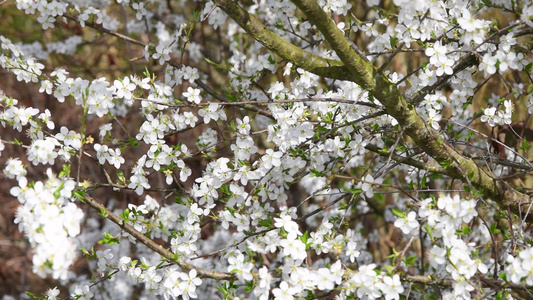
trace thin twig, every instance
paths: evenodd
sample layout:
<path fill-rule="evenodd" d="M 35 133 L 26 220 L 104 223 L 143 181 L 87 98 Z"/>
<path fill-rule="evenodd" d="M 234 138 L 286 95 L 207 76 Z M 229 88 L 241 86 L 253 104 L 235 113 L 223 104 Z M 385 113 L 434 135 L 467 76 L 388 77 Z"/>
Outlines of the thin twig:
<path fill-rule="evenodd" d="M 230 248 L 235 247 L 241 244 L 248 239 L 254 236 L 256 236 L 276 229 L 278 228 L 270 228 L 272 229 L 267 229 L 256 232 L 246 236 L 237 242 L 210 253 L 194 257 L 191 258 L 191 260 L 194 260 L 213 256 L 225 251 Z"/>

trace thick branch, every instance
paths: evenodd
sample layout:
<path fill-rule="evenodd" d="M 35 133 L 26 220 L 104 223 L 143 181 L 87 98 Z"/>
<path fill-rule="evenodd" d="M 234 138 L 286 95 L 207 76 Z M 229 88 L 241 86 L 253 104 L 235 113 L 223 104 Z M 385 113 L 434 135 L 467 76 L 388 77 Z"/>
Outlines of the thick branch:
<path fill-rule="evenodd" d="M 330 16 L 325 12 L 316 0 L 293 0 L 292 2 L 306 14 L 312 24 L 316 26 L 342 61 L 350 73 L 350 77 L 348 80 L 355 82 L 368 91 L 372 91 L 376 89 L 376 76 L 377 70 L 371 63 L 356 52 L 344 34 L 337 26 Z"/>
<path fill-rule="evenodd" d="M 340 80 L 348 80 L 351 76 L 349 72 L 340 61 L 323 58 L 302 49 L 288 42 L 264 26 L 255 16 L 251 15 L 233 0 L 215 0 L 214 2 L 242 28 L 255 39 L 269 49 L 283 58 L 292 62 L 297 66 L 302 68 L 317 75 Z"/>
<path fill-rule="evenodd" d="M 99 211 L 100 213 L 123 229 L 126 232 L 132 236 L 138 241 L 145 245 L 152 250 L 159 254 L 170 262 L 177 264 L 182 270 L 188 271 L 195 268 L 199 277 L 216 279 L 217 280 L 227 280 L 234 281 L 237 279 L 235 274 L 212 271 L 196 268 L 191 264 L 184 261 L 174 259 L 173 253 L 136 230 L 130 225 L 124 222 L 124 220 L 109 210 L 101 204 L 97 202 L 91 197 L 87 195 L 84 195 L 84 201 L 92 207 Z"/>

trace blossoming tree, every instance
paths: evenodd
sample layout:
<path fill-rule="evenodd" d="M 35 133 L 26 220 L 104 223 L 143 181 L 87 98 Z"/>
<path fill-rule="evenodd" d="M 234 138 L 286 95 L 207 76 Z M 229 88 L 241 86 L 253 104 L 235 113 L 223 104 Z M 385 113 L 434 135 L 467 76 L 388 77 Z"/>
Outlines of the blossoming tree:
<path fill-rule="evenodd" d="M 77 299 L 165 298 L 289 299 L 302 298 L 468 299 L 472 298 L 523 299 L 533 297 L 533 250 L 531 238 L 531 161 L 532 65 L 533 4 L 528 1 L 396 0 L 191 1 L 115 1 L 20 0 L 0 2 L 36 18 L 45 33 L 60 33 L 61 39 L 26 41 L 1 35 L 0 65 L 30 89 L 35 88 L 45 102 L 30 107 L 25 100 L 0 95 L 0 146 L 3 172 L 14 187 L 9 192 L 21 202 L 13 219 L 33 249 L 33 273 L 58 280 L 45 294 L 31 294 L 35 298 L 55 299 L 68 296 Z M 60 67 L 60 58 L 87 56 L 102 43 L 106 45 L 104 54 L 119 61 L 82 72 L 76 64 Z M 89 270 L 74 267 L 75 261 L 88 260 Z M 76 115 L 72 122 L 63 122 L 65 112 Z"/>

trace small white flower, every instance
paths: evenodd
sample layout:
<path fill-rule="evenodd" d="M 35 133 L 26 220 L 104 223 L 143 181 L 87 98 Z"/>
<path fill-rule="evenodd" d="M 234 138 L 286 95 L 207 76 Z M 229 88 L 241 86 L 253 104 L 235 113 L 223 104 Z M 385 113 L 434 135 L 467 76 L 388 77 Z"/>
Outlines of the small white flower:
<path fill-rule="evenodd" d="M 202 98 L 200 95 L 200 89 L 193 88 L 189 86 L 187 92 L 183 93 L 183 96 L 185 96 L 189 102 L 193 103 L 200 104 Z"/>
<path fill-rule="evenodd" d="M 494 107 L 490 107 L 485 109 L 484 114 L 485 115 L 481 116 L 481 120 L 482 122 L 486 122 L 492 127 L 493 127 L 501 122 L 501 119 L 496 112 L 496 108 Z"/>
<path fill-rule="evenodd" d="M 228 261 L 229 265 L 227 269 L 228 271 L 236 274 L 238 279 L 242 282 L 252 280 L 253 278 L 251 271 L 253 267 L 253 264 L 249 262 L 244 263 L 244 255 L 239 253 L 236 257 L 232 256 L 228 258 Z"/>
<path fill-rule="evenodd" d="M 404 234 L 410 234 L 419 227 L 419 223 L 416 219 L 416 212 L 412 211 L 408 213 L 408 215 L 402 218 L 397 219 L 394 223 L 395 227 L 400 228 Z"/>
<path fill-rule="evenodd" d="M 50 289 L 46 292 L 47 300 L 55 300 L 59 298 L 57 297 L 60 293 L 60 292 L 57 288 L 57 287 L 52 288 L 54 289 Z"/>

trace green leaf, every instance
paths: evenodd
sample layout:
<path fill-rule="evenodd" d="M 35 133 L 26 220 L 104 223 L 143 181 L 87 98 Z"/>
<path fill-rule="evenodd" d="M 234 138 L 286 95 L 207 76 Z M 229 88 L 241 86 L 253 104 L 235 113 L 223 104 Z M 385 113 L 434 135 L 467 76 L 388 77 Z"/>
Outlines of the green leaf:
<path fill-rule="evenodd" d="M 105 218 L 107 218 L 108 214 L 106 209 L 103 207 L 101 207 L 100 210 L 100 215 Z"/>
<path fill-rule="evenodd" d="M 270 216 L 266 219 L 259 220 L 258 224 L 269 229 L 273 228 L 273 226 L 272 217 Z"/>
<path fill-rule="evenodd" d="M 329 110 L 323 118 L 323 121 L 326 123 L 332 123 L 334 118 L 333 112 L 330 111 Z"/>
<path fill-rule="evenodd" d="M 310 171 L 313 177 L 326 177 L 326 175 L 322 172 L 318 171 L 314 169 L 311 169 Z"/>
<path fill-rule="evenodd" d="M 226 185 L 222 185 L 220 188 L 223 193 L 227 195 L 232 195 L 232 191 L 231 193 L 229 185 L 225 184 Z"/>
<path fill-rule="evenodd" d="M 201 18 L 201 12 L 199 10 L 195 10 L 193 13 L 193 17 L 195 21 L 199 21 Z M 194 21 L 193 23 L 190 24 L 194 25 Z"/>
<path fill-rule="evenodd" d="M 497 295 L 496 295 L 494 299 L 497 300 L 503 300 L 505 299 L 503 294 L 502 291 L 499 291 Z"/>
<path fill-rule="evenodd" d="M 456 234 L 461 235 L 467 235 L 471 233 L 472 231 L 472 229 L 471 228 L 467 226 L 463 226 L 462 229 L 458 230 L 456 230 Z"/>
<path fill-rule="evenodd" d="M 465 137 L 465 141 L 468 141 L 472 136 L 474 132 L 471 130 L 469 130 L 467 135 Z"/>
<path fill-rule="evenodd" d="M 143 73 L 144 76 L 148 78 L 150 77 L 150 73 L 148 69 L 147 68 L 146 66 L 145 69 Z"/>
<path fill-rule="evenodd" d="M 438 173 L 432 173 L 430 177 L 432 181 L 433 180 L 445 178 L 444 177 L 442 174 Z"/>
<path fill-rule="evenodd" d="M 139 141 L 132 137 L 129 137 L 128 142 L 131 145 L 135 147 L 139 147 L 140 146 Z"/>
<path fill-rule="evenodd" d="M 87 258 L 92 260 L 96 260 L 97 258 L 94 248 L 95 247 L 91 247 L 91 250 L 89 251 L 82 247 L 81 250 L 84 255 L 88 257 Z"/>
<path fill-rule="evenodd" d="M 254 286 L 253 281 L 249 281 L 247 282 L 246 283 L 246 289 L 245 287 L 244 292 L 248 293 L 253 291 Z"/>
<path fill-rule="evenodd" d="M 408 185 L 408 187 L 410 190 L 414 190 L 415 188 L 414 182 L 412 181 L 410 181 Z"/>
<path fill-rule="evenodd" d="M 377 151 L 379 152 L 378 153 L 385 155 L 389 154 L 391 152 L 387 149 L 381 149 Z"/>
<path fill-rule="evenodd" d="M 71 170 L 71 166 L 68 164 L 64 164 L 62 167 L 63 170 L 59 173 L 58 177 L 61 178 L 65 177 L 69 177 Z"/>
<path fill-rule="evenodd" d="M 76 198 L 82 202 L 85 202 L 85 200 L 83 196 L 84 194 L 85 196 L 85 191 L 81 190 L 79 191 L 74 191 L 72 192 L 72 196 Z"/>
<path fill-rule="evenodd" d="M 231 91 L 225 91 L 226 95 L 226 98 L 227 96 L 229 102 L 236 102 L 236 100 L 234 96 L 229 92 Z"/>
<path fill-rule="evenodd" d="M 427 176 L 423 176 L 421 183 L 420 181 L 420 186 L 424 189 L 428 188 L 427 187 Z"/>
<path fill-rule="evenodd" d="M 104 238 L 98 241 L 98 244 L 107 244 L 111 246 L 112 245 L 117 244 L 120 242 L 118 238 L 114 237 L 110 234 L 106 232 L 103 233 Z"/>
<path fill-rule="evenodd" d="M 430 225 L 426 223 L 424 226 L 425 230 L 429 236 L 431 240 L 433 239 L 433 235 L 434 229 L 433 227 L 429 226 Z"/>
<path fill-rule="evenodd" d="M 533 63 L 530 63 L 526 65 L 523 70 L 527 73 L 529 73 L 531 70 Z"/>
<path fill-rule="evenodd" d="M 119 184 L 125 185 L 126 183 L 126 179 L 123 173 L 124 172 L 118 171 L 117 174 Z"/>
<path fill-rule="evenodd" d="M 348 190 L 348 188 L 344 190 L 356 196 L 362 193 L 364 191 L 360 188 L 350 188 Z"/>
<path fill-rule="evenodd" d="M 80 249 L 84 255 L 89 255 L 89 252 L 83 247 Z"/>
<path fill-rule="evenodd" d="M 125 222 L 129 221 L 129 217 L 130 211 L 129 209 L 125 209 L 123 213 L 120 215 Z"/>
<path fill-rule="evenodd" d="M 492 223 L 490 227 L 489 231 L 494 234 L 497 234 L 501 232 L 501 230 L 497 228 L 497 223 Z"/>
<path fill-rule="evenodd" d="M 47 299 L 43 297 L 40 297 L 37 295 L 28 291 L 26 291 L 25 294 L 30 297 L 36 299 Z"/>
<path fill-rule="evenodd" d="M 396 151 L 402 152 L 406 150 L 407 148 L 407 147 L 403 145 L 399 145 L 395 147 Z"/>
<path fill-rule="evenodd" d="M 533 147 L 529 145 L 527 141 L 528 140 L 524 138 L 523 140 L 522 138 L 521 146 L 518 147 L 518 149 L 522 150 L 527 152 L 528 151 Z"/>
<path fill-rule="evenodd" d="M 451 166 L 451 162 L 449 161 L 441 161 L 443 162 L 439 162 L 439 163 L 442 167 L 446 169 L 447 168 Z"/>
<path fill-rule="evenodd" d="M 404 212 L 397 209 L 391 209 L 391 210 L 397 217 L 401 218 L 405 218 L 406 216 L 406 214 Z"/>
<path fill-rule="evenodd" d="M 309 235 L 308 231 L 304 231 L 306 232 L 301 236 L 298 238 L 305 244 L 307 244 L 308 238 L 308 233 Z"/>
<path fill-rule="evenodd" d="M 416 254 L 412 256 L 405 259 L 405 262 L 407 266 L 411 266 L 414 265 L 415 262 L 417 258 L 417 255 Z"/>
<path fill-rule="evenodd" d="M 391 48 L 396 48 L 398 40 L 398 38 L 391 36 L 390 37 L 390 42 Z"/>
<path fill-rule="evenodd" d="M 390 255 L 385 258 L 389 258 L 393 260 L 399 255 L 399 254 L 394 247 L 393 249 L 392 247 L 393 254 Z M 376 271 L 377 271 L 377 269 L 373 270 Z"/>

